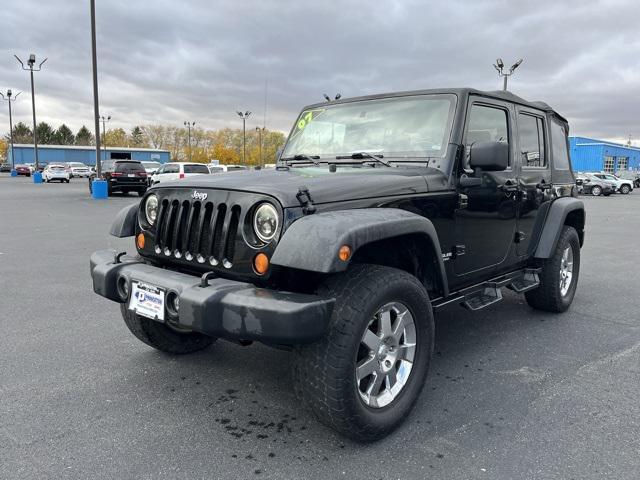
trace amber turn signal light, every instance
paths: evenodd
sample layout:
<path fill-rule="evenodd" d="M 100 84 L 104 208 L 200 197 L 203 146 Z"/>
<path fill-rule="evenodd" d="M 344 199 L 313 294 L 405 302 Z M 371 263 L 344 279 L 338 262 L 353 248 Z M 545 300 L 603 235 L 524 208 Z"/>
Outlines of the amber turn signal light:
<path fill-rule="evenodd" d="M 352 253 L 351 246 L 350 248 L 348 245 L 344 245 L 340 247 L 338 254 L 339 259 L 344 262 L 348 261 L 351 257 Z"/>
<path fill-rule="evenodd" d="M 145 243 L 145 237 L 143 233 L 139 233 L 136 238 L 136 244 L 139 250 L 140 249 L 144 249 Z"/>
<path fill-rule="evenodd" d="M 260 275 L 264 275 L 267 271 L 269 267 L 269 259 L 267 255 L 263 253 L 258 253 L 254 258 L 253 265 L 255 272 Z"/>

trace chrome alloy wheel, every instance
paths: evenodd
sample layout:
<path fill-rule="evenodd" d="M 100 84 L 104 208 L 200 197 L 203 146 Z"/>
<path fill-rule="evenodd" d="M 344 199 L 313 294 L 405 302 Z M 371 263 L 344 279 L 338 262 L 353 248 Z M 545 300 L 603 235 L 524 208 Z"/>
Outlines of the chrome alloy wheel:
<path fill-rule="evenodd" d="M 573 249 L 571 245 L 568 245 L 563 252 L 560 268 L 560 294 L 564 297 L 568 292 L 571 285 L 573 273 Z"/>
<path fill-rule="evenodd" d="M 394 401 L 408 381 L 413 365 L 416 349 L 416 328 L 413 317 L 407 307 L 400 302 L 392 302 L 381 307 L 372 318 L 362 337 L 358 354 L 355 372 L 359 395 L 365 404 L 372 408 L 382 408 Z"/>

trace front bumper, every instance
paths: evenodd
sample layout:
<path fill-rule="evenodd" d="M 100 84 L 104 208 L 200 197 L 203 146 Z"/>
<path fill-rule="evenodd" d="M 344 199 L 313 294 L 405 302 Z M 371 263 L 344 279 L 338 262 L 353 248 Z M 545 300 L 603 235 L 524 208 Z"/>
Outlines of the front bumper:
<path fill-rule="evenodd" d="M 179 302 L 178 317 L 171 317 L 167 310 L 164 317 L 175 325 L 215 337 L 237 340 L 256 340 L 267 344 L 290 345 L 310 343 L 319 339 L 325 334 L 335 300 L 312 295 L 284 292 L 256 287 L 252 284 L 213 277 L 204 288 L 199 277 L 155 267 L 127 257 L 116 263 L 116 252 L 112 250 L 101 250 L 92 254 L 90 264 L 94 292 L 117 303 L 127 303 L 128 299 L 122 297 L 118 284 L 126 282 L 130 293 L 132 279 L 151 284 L 165 289 L 167 295 L 177 295 Z"/>

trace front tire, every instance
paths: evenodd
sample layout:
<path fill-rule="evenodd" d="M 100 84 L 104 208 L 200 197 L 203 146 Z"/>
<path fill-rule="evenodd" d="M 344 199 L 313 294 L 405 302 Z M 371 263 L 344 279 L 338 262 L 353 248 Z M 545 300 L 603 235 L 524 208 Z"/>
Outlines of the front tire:
<path fill-rule="evenodd" d="M 629 185 L 627 184 L 623 184 L 620 188 L 620 192 L 625 195 L 630 193 L 631 189 Z"/>
<path fill-rule="evenodd" d="M 565 225 L 558 240 L 554 254 L 551 258 L 542 260 L 540 265 L 542 269 L 539 287 L 525 293 L 526 302 L 532 307 L 539 310 L 558 313 L 566 311 L 571 304 L 575 295 L 580 269 L 580 244 L 578 234 L 574 228 Z"/>
<path fill-rule="evenodd" d="M 180 332 L 164 324 L 136 314 L 128 309 L 125 304 L 121 304 L 121 312 L 126 325 L 133 334 L 133 335 L 146 344 L 158 350 L 171 354 L 186 354 L 195 352 L 208 347 L 215 341 L 215 338 L 196 332 Z"/>
<path fill-rule="evenodd" d="M 408 415 L 422 390 L 433 351 L 434 337 L 433 313 L 427 292 L 415 277 L 403 271 L 383 266 L 355 264 L 344 273 L 331 276 L 320 292 L 337 299 L 325 337 L 310 345 L 298 347 L 294 350 L 294 389 L 299 400 L 323 423 L 356 441 L 367 442 L 382 438 L 398 427 Z"/>

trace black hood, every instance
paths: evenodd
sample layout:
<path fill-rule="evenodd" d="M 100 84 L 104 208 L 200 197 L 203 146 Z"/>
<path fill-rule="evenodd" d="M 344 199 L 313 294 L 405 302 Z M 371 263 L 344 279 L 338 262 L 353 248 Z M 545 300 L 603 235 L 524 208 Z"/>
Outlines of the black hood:
<path fill-rule="evenodd" d="M 447 186 L 447 177 L 439 170 L 422 166 L 412 167 L 364 167 L 360 168 L 338 167 L 337 172 L 330 172 L 326 164 L 318 167 L 298 167 L 287 169 L 273 169 L 242 171 L 195 176 L 177 181 L 163 183 L 153 188 L 178 187 L 200 189 L 213 189 L 243 191 L 269 195 L 277 199 L 285 208 L 299 206 L 296 196 L 300 187 L 307 187 L 315 204 L 371 198 L 425 193 L 429 191 L 441 190 Z"/>

